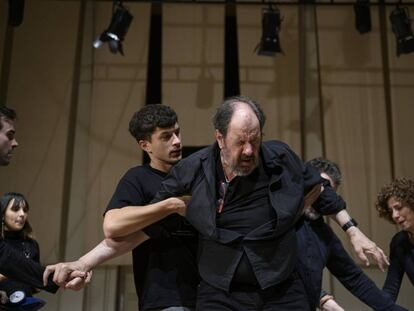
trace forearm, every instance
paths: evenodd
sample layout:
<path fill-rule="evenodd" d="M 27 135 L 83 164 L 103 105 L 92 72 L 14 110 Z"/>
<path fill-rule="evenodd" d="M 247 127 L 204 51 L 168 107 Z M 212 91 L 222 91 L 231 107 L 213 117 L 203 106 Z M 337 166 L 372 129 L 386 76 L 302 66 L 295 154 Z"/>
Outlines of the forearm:
<path fill-rule="evenodd" d="M 130 251 L 143 242 L 149 238 L 143 231 L 138 231 L 124 237 L 112 239 L 106 239 L 102 241 L 93 249 L 78 260 L 81 263 L 83 271 L 89 271 L 101 264 L 111 259 L 122 255 Z"/>
<path fill-rule="evenodd" d="M 340 227 L 342 227 L 348 222 L 352 219 L 352 218 L 347 211 L 348 210 L 342 210 L 336 214 L 332 215 L 330 215 L 330 218 L 334 220 Z M 362 236 L 366 238 L 365 236 L 359 228 L 355 226 L 352 226 L 345 231 L 350 240 L 351 239 L 357 236 Z"/>
<path fill-rule="evenodd" d="M 144 206 L 129 206 L 117 209 L 111 209 L 105 214 L 103 226 L 104 234 L 106 238 L 114 238 L 126 236 L 144 228 L 166 217 L 171 214 L 178 212 L 179 208 L 174 200 L 167 199 L 162 201 Z"/>

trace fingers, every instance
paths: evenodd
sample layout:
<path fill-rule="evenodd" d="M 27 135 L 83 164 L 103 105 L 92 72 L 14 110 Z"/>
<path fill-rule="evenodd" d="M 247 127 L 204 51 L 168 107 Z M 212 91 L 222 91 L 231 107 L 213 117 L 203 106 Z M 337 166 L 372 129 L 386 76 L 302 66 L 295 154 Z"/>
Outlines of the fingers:
<path fill-rule="evenodd" d="M 55 269 L 55 265 L 48 265 L 45 269 L 44 273 L 43 274 L 43 285 L 46 286 L 47 286 L 48 282 L 49 275 L 53 273 L 54 273 Z"/>
<path fill-rule="evenodd" d="M 358 257 L 363 263 L 364 265 L 368 267 L 370 264 L 368 257 L 367 257 L 362 249 L 360 249 L 356 251 L 356 253 Z"/>
<path fill-rule="evenodd" d="M 74 270 L 76 271 L 72 271 L 69 276 L 69 279 L 78 278 L 78 277 L 80 278 L 84 278 L 86 277 L 86 273 L 82 271 Z"/>
<path fill-rule="evenodd" d="M 366 251 L 366 253 L 371 255 L 374 258 L 378 265 L 381 271 L 384 272 L 389 263 L 387 256 L 385 254 L 382 249 L 375 245 L 374 249 Z"/>
<path fill-rule="evenodd" d="M 83 272 L 83 277 L 78 276 L 73 278 L 74 272 L 78 272 L 79 271 L 75 271 L 72 273 L 71 274 L 71 278 L 72 278 L 69 282 L 66 283 L 65 288 L 77 291 L 83 288 L 89 283 L 90 283 L 92 275 L 92 271 L 91 271 L 84 273 Z"/>
<path fill-rule="evenodd" d="M 86 276 L 85 281 L 86 284 L 90 283 L 92 276 L 93 272 L 92 271 L 88 271 L 90 272 L 87 272 Z"/>
<path fill-rule="evenodd" d="M 80 290 L 81 289 L 85 286 L 85 279 L 81 277 L 77 277 L 68 282 L 65 286 L 66 289 L 70 289 L 76 291 Z"/>

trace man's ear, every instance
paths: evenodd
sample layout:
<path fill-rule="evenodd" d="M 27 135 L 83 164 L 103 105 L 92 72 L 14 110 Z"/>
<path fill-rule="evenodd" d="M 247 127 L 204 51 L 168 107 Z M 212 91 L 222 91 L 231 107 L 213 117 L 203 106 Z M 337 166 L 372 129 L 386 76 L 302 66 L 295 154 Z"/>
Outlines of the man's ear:
<path fill-rule="evenodd" d="M 220 130 L 215 130 L 215 137 L 220 149 L 222 149 L 224 145 L 224 136 L 218 131 Z"/>
<path fill-rule="evenodd" d="M 149 141 L 145 140 L 140 140 L 138 143 L 138 144 L 142 150 L 148 153 L 151 153 L 152 151 L 151 147 L 151 143 Z"/>

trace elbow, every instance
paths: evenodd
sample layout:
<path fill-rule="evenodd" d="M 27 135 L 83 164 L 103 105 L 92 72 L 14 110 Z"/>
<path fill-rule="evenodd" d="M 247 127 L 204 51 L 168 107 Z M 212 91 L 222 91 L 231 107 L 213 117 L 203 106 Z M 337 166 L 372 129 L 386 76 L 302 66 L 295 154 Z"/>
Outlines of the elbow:
<path fill-rule="evenodd" d="M 103 223 L 103 232 L 106 239 L 112 239 L 118 237 L 117 232 L 117 227 L 113 222 L 109 221 L 105 218 L 104 222 Z"/>

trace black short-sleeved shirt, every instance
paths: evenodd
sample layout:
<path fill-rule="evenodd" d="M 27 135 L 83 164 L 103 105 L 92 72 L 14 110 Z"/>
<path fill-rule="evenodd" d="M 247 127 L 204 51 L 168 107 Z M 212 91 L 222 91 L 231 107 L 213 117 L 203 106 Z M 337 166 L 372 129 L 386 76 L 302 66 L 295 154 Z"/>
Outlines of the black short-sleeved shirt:
<path fill-rule="evenodd" d="M 196 262 L 197 242 L 197 236 L 195 231 L 182 217 L 174 214 L 159 222 L 160 224 L 173 218 L 182 218 L 179 220 L 181 225 L 175 232 L 171 232 L 169 236 L 161 236 L 147 240 L 132 251 L 133 259 L 134 280 L 137 294 L 139 299 L 139 310 L 144 310 L 177 306 L 195 307 L 196 301 L 196 291 L 199 280 Z M 108 205 L 106 211 L 127 206 L 140 206 L 149 204 L 161 186 L 162 181 L 166 174 L 152 168 L 148 165 L 133 167 L 122 177 L 111 200 Z"/>

